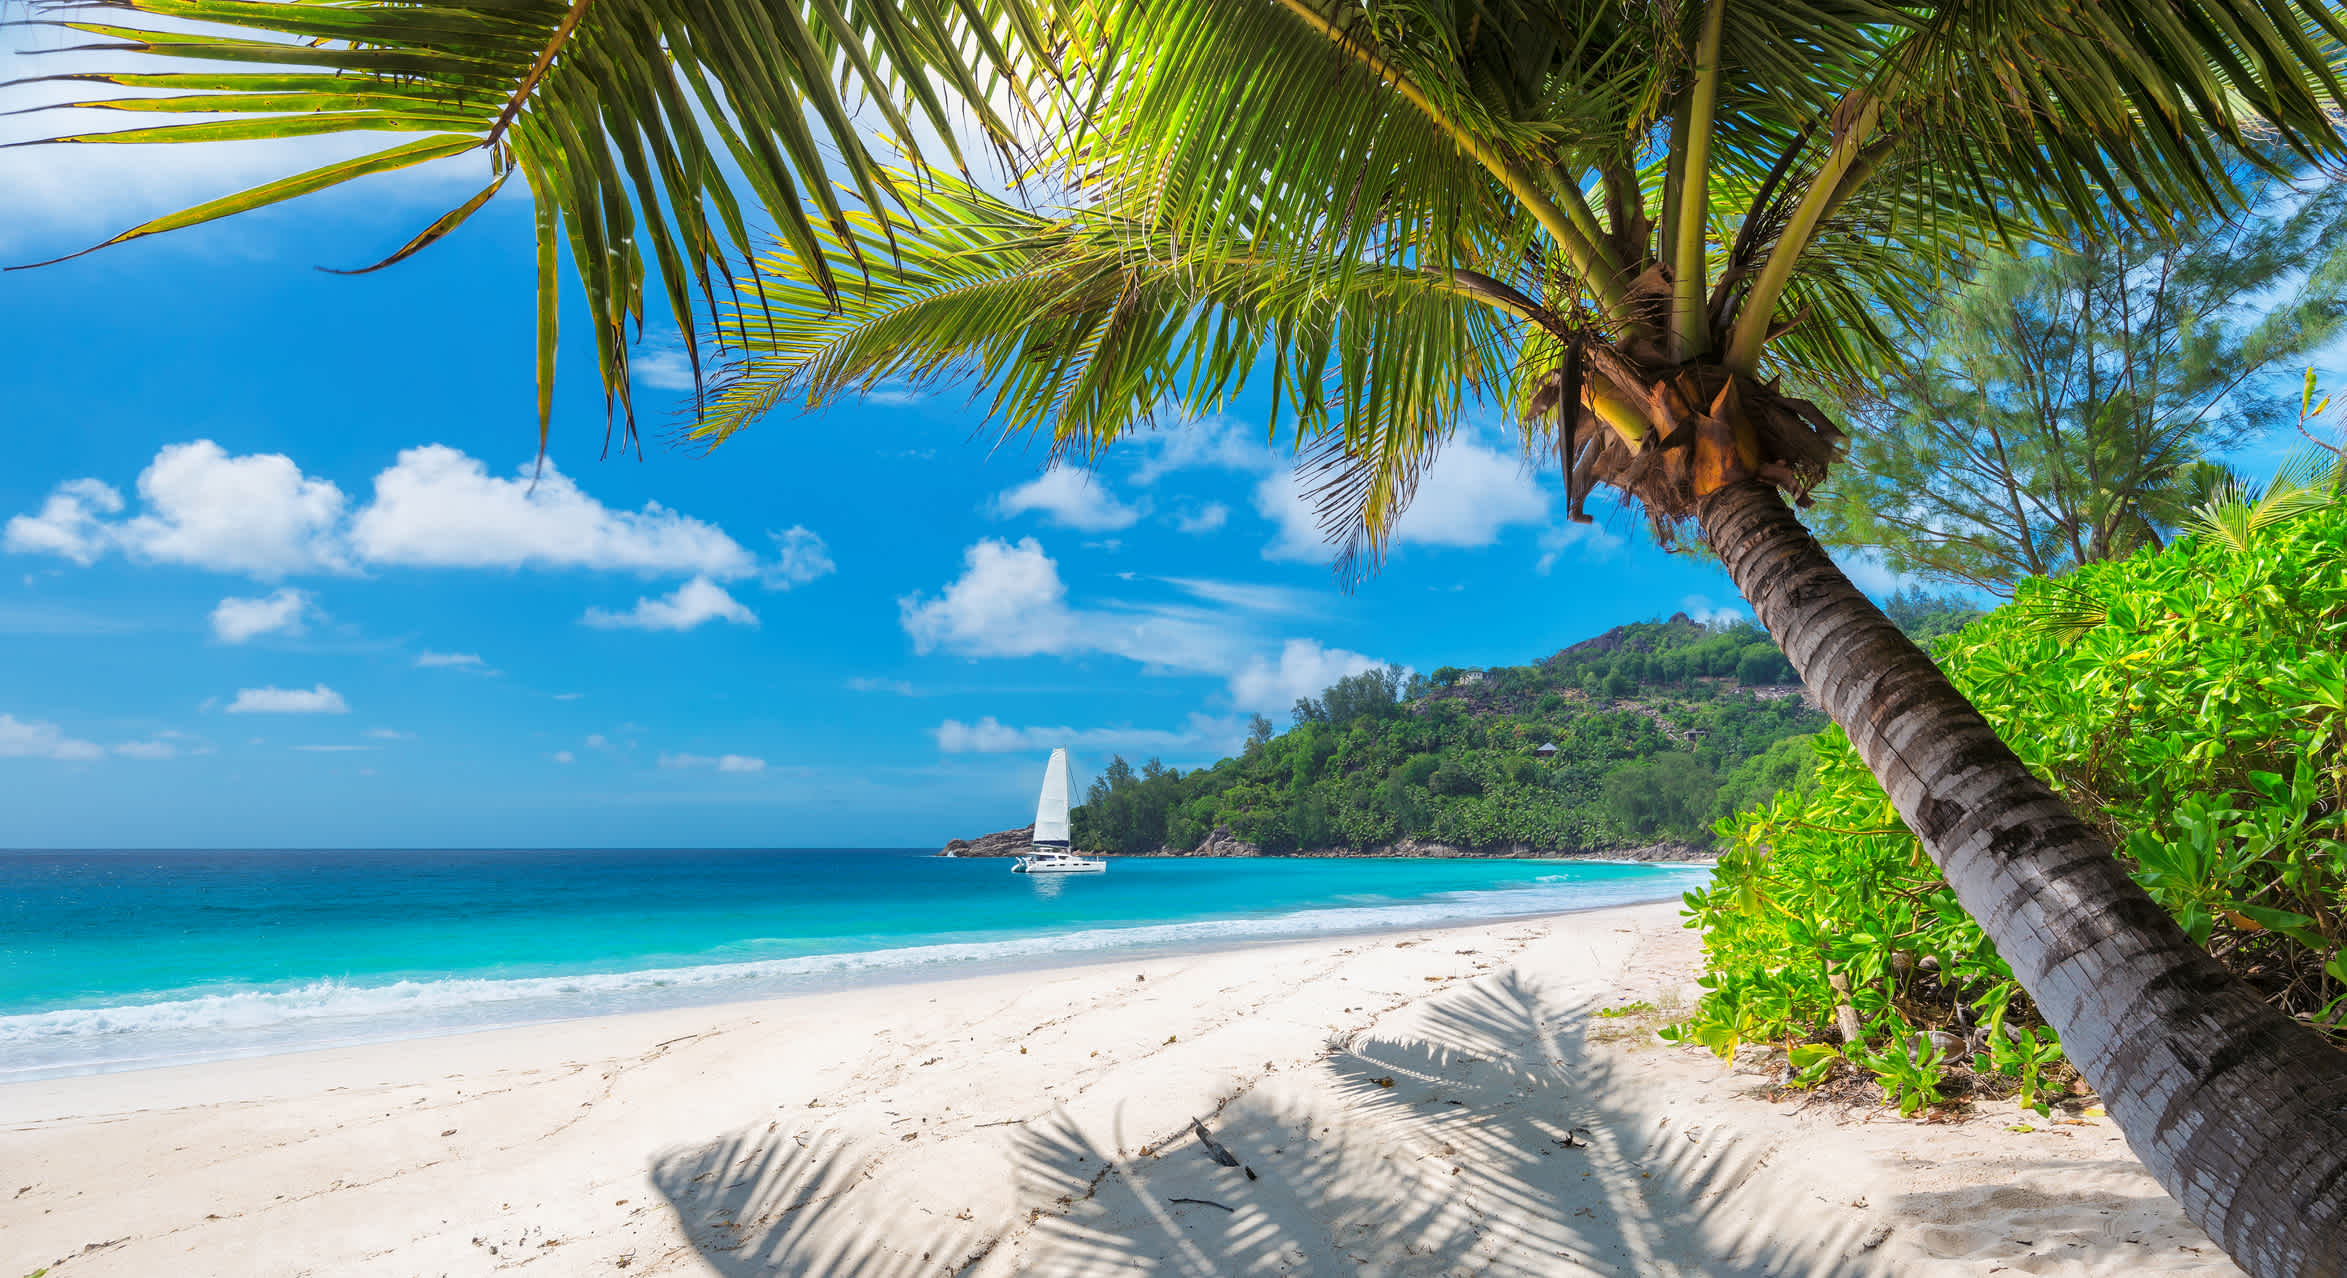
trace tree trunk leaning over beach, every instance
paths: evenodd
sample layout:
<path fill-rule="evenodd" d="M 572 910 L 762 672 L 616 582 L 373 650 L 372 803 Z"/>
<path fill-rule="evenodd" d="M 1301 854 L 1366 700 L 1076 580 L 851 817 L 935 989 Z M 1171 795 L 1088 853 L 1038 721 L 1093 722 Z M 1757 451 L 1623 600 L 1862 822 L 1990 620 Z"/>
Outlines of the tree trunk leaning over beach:
<path fill-rule="evenodd" d="M 1850 583 L 1773 490 L 1754 481 L 1726 485 L 1703 500 L 1696 516 L 1708 543 L 1831 717 L 1844 730 L 1958 896 L 1986 931 L 2153 1175 L 2234 1258 L 2253 1273 L 2317 1276 L 2347 1273 L 2347 1059 L 2265 1002 L 2203 952 L 2128 875 L 2105 842 L 2015 756 L 1933 662 Z"/>

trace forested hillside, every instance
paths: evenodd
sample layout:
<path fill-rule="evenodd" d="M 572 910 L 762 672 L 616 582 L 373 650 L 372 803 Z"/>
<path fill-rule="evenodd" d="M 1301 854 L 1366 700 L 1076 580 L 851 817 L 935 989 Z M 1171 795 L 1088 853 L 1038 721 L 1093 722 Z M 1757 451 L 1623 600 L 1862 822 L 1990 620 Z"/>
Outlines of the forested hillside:
<path fill-rule="evenodd" d="M 1296 705 L 1285 733 L 1260 716 L 1242 754 L 1185 774 L 1150 760 L 1136 769 L 1119 757 L 1096 777 L 1073 817 L 1075 841 L 1084 849 L 1130 853 L 1244 843 L 1268 853 L 1372 848 L 1408 840 L 1468 847 L 1523 845 L 1538 851 L 1600 851 L 1672 839 L 1703 843 L 1714 820 L 1771 794 L 1792 780 L 1809 756 L 1805 738 L 1825 723 L 1804 701 L 1789 665 L 1764 633 L 1750 623 L 1708 626 L 1681 616 L 1623 626 L 1531 665 L 1472 670 L 1447 667 L 1416 677 L 1390 667 L 1353 676 Z"/>

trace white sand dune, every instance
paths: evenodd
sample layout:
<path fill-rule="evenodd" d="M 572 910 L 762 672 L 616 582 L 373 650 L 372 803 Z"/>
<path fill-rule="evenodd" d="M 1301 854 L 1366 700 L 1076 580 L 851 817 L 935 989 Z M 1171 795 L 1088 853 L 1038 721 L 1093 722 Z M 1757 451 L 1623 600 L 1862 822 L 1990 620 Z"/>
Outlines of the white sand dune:
<path fill-rule="evenodd" d="M 180 1275 L 772 1274 L 1657 1275 L 2238 1273 L 2145 1176 L 2105 1121 L 2014 1131 L 2009 1107 L 1948 1125 L 1753 1098 L 1762 1080 L 1651 1038 L 1652 1017 L 1598 1017 L 1599 1008 L 1686 998 L 1696 951 L 1671 905 L 1489 925 L 1315 941 L 594 1020 L 266 1059 L 0 1086 L 0 1278 L 47 1266 L 56 1278 Z M 1224 1167 L 1189 1130 L 1195 1116 L 1240 1165 Z"/>

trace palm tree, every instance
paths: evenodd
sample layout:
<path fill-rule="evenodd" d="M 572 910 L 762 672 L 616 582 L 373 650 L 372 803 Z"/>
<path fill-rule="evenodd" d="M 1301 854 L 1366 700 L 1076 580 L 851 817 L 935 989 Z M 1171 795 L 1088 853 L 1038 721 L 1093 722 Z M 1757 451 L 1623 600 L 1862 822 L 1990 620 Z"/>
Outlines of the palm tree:
<path fill-rule="evenodd" d="M 2322 0 L 2092 0 L 2054 5 L 1955 0 L 1646 0 L 920 0 L 574 0 L 312 3 L 128 0 L 116 11 L 237 23 L 327 41 L 316 49 L 88 27 L 181 56 L 336 67 L 342 76 L 113 80 L 241 95 L 267 129 L 439 128 L 426 149 L 484 144 L 494 166 L 520 167 L 539 201 L 543 299 L 561 236 L 588 282 L 609 385 L 624 395 L 624 322 L 639 315 L 644 241 L 680 318 L 695 311 L 736 351 L 692 430 L 712 445 L 789 397 L 819 402 L 893 378 L 976 377 L 1005 428 L 1047 432 L 1062 453 L 1088 457 L 1166 409 L 1214 410 L 1265 373 L 1349 562 L 1368 563 L 1471 400 L 1491 400 L 1564 470 L 1571 517 L 1601 482 L 1639 502 L 1666 539 L 1690 529 L 1711 548 L 2016 972 L 2145 1163 L 2200 1224 L 2255 1274 L 2339 1274 L 2347 1263 L 2347 1061 L 2230 977 L 2138 889 L 2112 855 L 1818 547 L 1793 514 L 1832 465 L 1842 432 L 1778 378 L 1859 378 L 1887 357 L 1886 318 L 1907 324 L 1987 246 L 2047 228 L 2153 228 L 2233 200 L 2232 172 L 2262 155 L 2339 159 L 2341 18 Z M 919 119 L 950 137 L 948 99 L 970 107 L 1057 208 L 1002 199 L 914 152 L 888 168 L 858 138 L 834 81 L 864 85 L 898 139 Z M 743 275 L 719 265 L 744 242 L 731 187 L 752 190 L 782 226 L 781 245 Z M 811 119 L 839 149 L 848 199 L 821 192 Z M 295 194 L 343 177 L 321 171 L 263 195 Z"/>

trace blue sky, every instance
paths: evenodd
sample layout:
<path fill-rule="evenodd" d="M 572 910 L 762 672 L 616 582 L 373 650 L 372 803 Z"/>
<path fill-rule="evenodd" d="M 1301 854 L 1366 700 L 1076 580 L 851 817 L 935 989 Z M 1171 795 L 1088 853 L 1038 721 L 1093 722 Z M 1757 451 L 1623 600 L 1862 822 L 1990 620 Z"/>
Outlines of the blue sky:
<path fill-rule="evenodd" d="M 0 279 L 9 339 L 0 384 L 10 454 L 0 490 L 0 846 L 917 846 L 1026 821 L 1045 749 L 1070 744 L 1083 775 L 1115 752 L 1193 766 L 1228 752 L 1258 710 L 1284 726 L 1292 700 L 1374 660 L 1429 668 L 1528 661 L 1620 622 L 1734 605 L 1717 568 L 1660 551 L 1619 511 L 1593 531 L 1564 524 L 1556 478 L 1528 472 L 1491 421 L 1463 434 L 1434 469 L 1379 577 L 1344 592 L 1255 410 L 1134 439 L 1095 473 L 1042 471 L 1040 449 L 996 441 L 961 393 L 889 393 L 813 415 L 781 414 L 708 456 L 658 442 L 683 395 L 673 333 L 652 332 L 638 366 L 648 454 L 604 457 L 605 419 L 587 342 L 569 339 L 546 475 L 529 485 L 535 439 L 528 207 L 511 192 L 448 240 L 395 269 L 352 279 L 311 269 L 375 261 L 469 189 L 470 168 L 444 166 Z M 0 151 L 0 259 L 20 263 L 86 247 L 132 222 L 322 158 L 327 141 L 269 148 L 40 148 Z"/>

